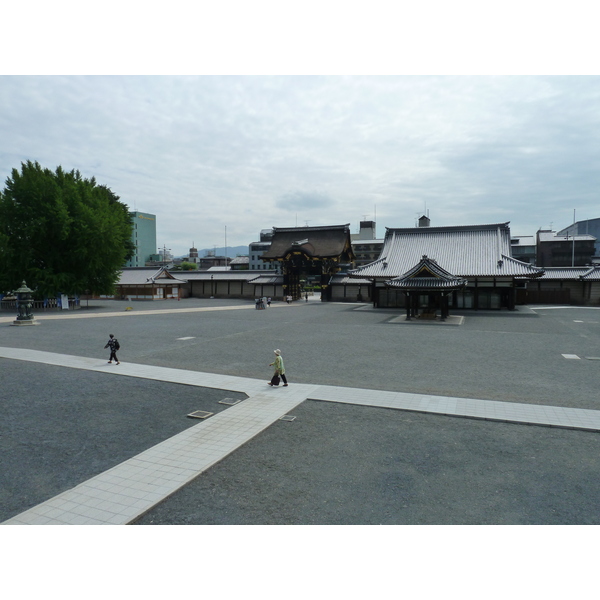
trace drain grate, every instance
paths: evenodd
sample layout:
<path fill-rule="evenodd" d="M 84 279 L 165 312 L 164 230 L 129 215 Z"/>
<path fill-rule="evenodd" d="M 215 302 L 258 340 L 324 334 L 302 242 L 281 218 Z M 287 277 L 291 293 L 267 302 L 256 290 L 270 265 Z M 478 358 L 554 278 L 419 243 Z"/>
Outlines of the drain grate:
<path fill-rule="evenodd" d="M 226 405 L 234 405 L 242 401 L 240 399 L 226 398 L 222 400 L 217 401 L 219 402 L 218 403 Z"/>
<path fill-rule="evenodd" d="M 287 421 L 293 421 L 297 418 L 294 416 L 288 415 L 284 415 L 278 420 Z"/>
<path fill-rule="evenodd" d="M 193 418 L 204 419 L 214 414 L 215 413 L 205 411 L 201 411 L 199 410 L 186 415 L 189 417 Z"/>

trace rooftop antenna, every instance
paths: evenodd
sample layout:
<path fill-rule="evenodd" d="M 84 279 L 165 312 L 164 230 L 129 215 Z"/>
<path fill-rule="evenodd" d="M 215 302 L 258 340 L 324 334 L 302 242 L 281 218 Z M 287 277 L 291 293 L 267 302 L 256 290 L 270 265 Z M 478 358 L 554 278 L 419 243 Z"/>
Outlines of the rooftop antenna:
<path fill-rule="evenodd" d="M 308 220 L 305 221 L 306 227 L 307 227 L 310 226 L 308 225 L 310 221 Z"/>

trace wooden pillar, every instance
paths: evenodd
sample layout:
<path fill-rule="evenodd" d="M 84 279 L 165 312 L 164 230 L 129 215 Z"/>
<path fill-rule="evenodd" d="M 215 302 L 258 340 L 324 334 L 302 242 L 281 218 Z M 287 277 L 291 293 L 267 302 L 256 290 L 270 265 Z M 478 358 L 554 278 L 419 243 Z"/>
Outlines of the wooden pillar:
<path fill-rule="evenodd" d="M 508 309 L 512 311 L 515 310 L 516 304 L 516 298 L 517 290 L 514 283 L 514 279 L 513 282 L 513 287 L 510 288 L 509 291 L 508 305 Z"/>

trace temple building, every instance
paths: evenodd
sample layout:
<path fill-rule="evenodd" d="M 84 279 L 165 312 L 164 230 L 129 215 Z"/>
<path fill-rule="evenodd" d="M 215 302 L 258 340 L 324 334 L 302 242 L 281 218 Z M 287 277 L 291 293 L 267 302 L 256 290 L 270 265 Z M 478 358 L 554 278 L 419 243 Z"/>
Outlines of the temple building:
<path fill-rule="evenodd" d="M 335 274 L 352 267 L 355 259 L 351 241 L 350 224 L 334 226 L 281 228 L 273 228 L 273 237 L 270 247 L 261 257 L 263 261 L 271 263 L 273 267 L 278 265 L 283 278 L 284 295 L 291 295 L 294 300 L 299 299 L 305 287 L 309 287 L 315 284 L 321 286 L 321 300 L 326 301 L 331 300 L 330 281 Z"/>
<path fill-rule="evenodd" d="M 529 305 L 538 303 L 589 306 L 600 306 L 600 266 L 596 265 L 564 267 L 546 267 L 543 275 L 528 285 L 525 300 Z"/>
<path fill-rule="evenodd" d="M 517 290 L 526 288 L 526 282 L 543 275 L 544 270 L 512 258 L 509 223 L 467 226 L 431 227 L 428 219 L 419 222 L 419 228 L 387 228 L 382 250 L 379 258 L 368 265 L 349 271 L 348 277 L 371 281 L 371 298 L 375 307 L 401 307 L 407 309 L 407 318 L 426 315 L 435 317 L 436 311 L 444 319 L 451 308 L 468 309 L 514 309 L 517 302 Z"/>

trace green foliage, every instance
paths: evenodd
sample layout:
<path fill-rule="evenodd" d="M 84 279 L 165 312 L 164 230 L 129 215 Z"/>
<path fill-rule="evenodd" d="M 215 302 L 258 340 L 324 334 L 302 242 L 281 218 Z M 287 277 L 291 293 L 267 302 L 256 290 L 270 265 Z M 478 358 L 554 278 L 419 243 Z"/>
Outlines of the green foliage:
<path fill-rule="evenodd" d="M 185 261 L 182 261 L 180 265 L 181 270 L 187 271 L 196 270 L 197 268 L 197 264 Z"/>
<path fill-rule="evenodd" d="M 131 243 L 132 226 L 128 209 L 108 187 L 97 184 L 94 178 L 84 180 L 78 171 L 65 172 L 59 165 L 55 172 L 43 168 L 36 162 L 21 163 L 21 172 L 14 168 L 0 195 L 0 291 L 8 291 L 19 286 L 22 280 L 40 296 L 61 293 L 82 293 L 86 291 L 104 294 L 112 293 L 121 268 L 134 249 Z"/>

